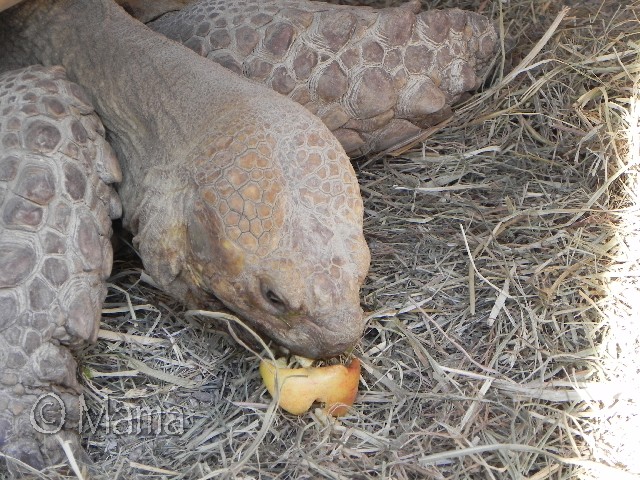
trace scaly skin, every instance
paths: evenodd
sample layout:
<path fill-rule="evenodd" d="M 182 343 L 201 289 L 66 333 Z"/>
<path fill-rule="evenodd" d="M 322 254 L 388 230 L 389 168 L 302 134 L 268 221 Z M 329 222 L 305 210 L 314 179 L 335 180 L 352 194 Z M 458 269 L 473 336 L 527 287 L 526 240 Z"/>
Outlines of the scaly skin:
<path fill-rule="evenodd" d="M 120 180 L 121 175 L 114 153 L 104 139 L 104 130 L 81 88 L 65 79 L 64 69 L 57 67 L 31 67 L 0 75 L 0 236 L 0 451 L 37 467 L 60 461 L 62 452 L 53 436 L 39 433 L 31 423 L 33 407 L 36 422 L 52 431 L 58 426 L 57 420 L 48 425 L 38 422 L 38 405 L 44 406 L 46 399 L 36 402 L 41 395 L 52 393 L 65 404 L 66 420 L 62 433 L 78 449 L 77 435 L 70 430 L 76 427 L 80 413 L 77 397 L 81 390 L 76 378 L 76 364 L 68 348 L 96 338 L 102 305 L 106 291 L 105 281 L 111 270 L 112 254 L 110 242 L 111 219 L 120 216 L 120 202 L 109 184 Z"/>
<path fill-rule="evenodd" d="M 109 0 L 32 0 L 0 14 L 0 65 L 63 65 L 69 78 L 81 85 L 107 128 L 109 141 L 121 163 L 122 179 L 119 188 L 125 226 L 131 230 L 146 269 L 163 289 L 194 307 L 204 307 L 214 295 L 248 320 L 257 330 L 297 353 L 317 358 L 339 354 L 359 340 L 364 326 L 358 293 L 369 266 L 369 252 L 362 233 L 363 208 L 355 173 L 343 149 L 322 122 L 300 106 L 265 87 L 258 86 L 146 28 Z M 79 107 L 79 88 L 56 86 L 62 70 L 51 70 L 56 82 L 36 80 L 32 93 L 25 82 L 6 79 L 3 94 L 1 170 L 8 183 L 1 196 L 0 271 L 0 359 L 0 450 L 40 467 L 62 457 L 55 438 L 34 433 L 27 416 L 40 393 L 55 392 L 67 405 L 69 427 L 77 420 L 75 362 L 63 345 L 94 339 L 106 278 L 111 264 L 109 213 L 119 213 L 110 190 L 98 180 L 119 181 L 111 151 L 99 134 L 102 129 L 86 103 Z M 48 118 L 68 111 L 70 117 Z M 82 150 L 86 138 L 95 141 Z M 6 148 L 14 157 L 4 158 Z"/>
<path fill-rule="evenodd" d="M 344 150 L 327 128 L 304 108 L 189 51 L 138 24 L 109 0 L 31 0 L 0 15 L 0 67 L 32 64 L 63 65 L 69 78 L 81 85 L 87 94 L 63 78 L 61 68 L 33 69 L 3 76 L 0 82 L 0 363 L 0 451 L 39 467 L 62 458 L 56 439 L 33 430 L 30 411 L 41 394 L 56 393 L 67 409 L 66 438 L 78 444 L 71 430 L 79 417 L 75 363 L 66 347 L 94 340 L 111 259 L 109 218 L 120 214 L 119 205 L 107 184 L 121 179 L 117 164 L 89 102 L 94 105 L 109 132 L 109 140 L 122 165 L 122 181 L 119 187 L 125 224 L 132 232 L 146 269 L 162 288 L 194 307 L 205 306 L 213 294 L 248 320 L 261 332 L 297 353 L 317 358 L 339 354 L 359 339 L 364 325 L 358 294 L 369 264 L 369 253 L 362 234 L 363 209 L 356 178 Z M 290 63 L 268 67 L 257 54 L 246 60 L 252 72 L 266 75 L 276 90 L 289 89 L 282 67 L 297 82 L 287 93 L 301 102 L 306 94 L 316 103 L 303 102 L 330 125 L 354 154 L 385 147 L 380 136 L 389 134 L 394 143 L 419 127 L 439 117 L 461 92 L 478 84 L 469 61 L 456 57 L 458 50 L 478 51 L 480 60 L 489 53 L 493 36 L 484 20 L 453 11 L 430 22 L 406 9 L 349 11 L 325 7 L 295 10 L 290 2 L 264 7 L 271 16 L 243 15 L 255 22 L 262 53 L 290 58 Z M 440 43 L 427 73 L 421 71 L 419 45 L 405 31 L 411 31 L 423 41 Z M 253 38 L 235 35 L 234 47 L 245 48 Z M 317 35 L 320 42 L 294 42 Z M 244 1 L 247 14 L 257 4 Z"/>
<path fill-rule="evenodd" d="M 358 340 L 364 327 L 358 292 L 368 268 L 369 254 L 362 232 L 362 202 L 353 168 L 341 147 L 325 126 L 305 109 L 270 90 L 243 79 L 141 25 L 108 0 L 31 1 L 6 12 L 5 23 L 0 27 L 10 59 L 64 65 L 70 78 L 85 88 L 110 134 L 109 139 L 121 162 L 123 180 L 118 190 L 122 200 L 125 226 L 131 230 L 147 271 L 163 289 L 192 306 L 202 307 L 213 295 L 250 321 L 260 332 L 295 352 L 318 358 L 339 354 Z"/>
<path fill-rule="evenodd" d="M 320 117 L 341 142 L 347 153 L 353 156 L 385 150 L 417 135 L 425 128 L 441 121 L 451 115 L 451 107 L 462 95 L 479 87 L 497 46 L 497 35 L 493 24 L 484 16 L 455 9 L 420 12 L 420 2 L 413 1 L 396 8 L 377 9 L 334 5 L 304 0 L 200 0 L 177 12 L 170 12 L 148 24 L 152 28 L 231 70 L 267 85 L 301 104 Z"/>

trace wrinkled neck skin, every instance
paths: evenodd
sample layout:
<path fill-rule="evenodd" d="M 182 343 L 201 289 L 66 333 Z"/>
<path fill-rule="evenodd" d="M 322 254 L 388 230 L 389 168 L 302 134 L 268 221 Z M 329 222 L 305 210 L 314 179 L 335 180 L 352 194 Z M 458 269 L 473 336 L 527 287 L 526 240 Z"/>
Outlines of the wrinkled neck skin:
<path fill-rule="evenodd" d="M 18 67 L 35 63 L 64 66 L 70 79 L 84 87 L 108 131 L 110 142 L 123 162 L 124 185 L 125 216 L 136 209 L 142 180 L 150 166 L 165 165 L 178 159 L 185 159 L 210 131 L 206 126 L 219 121 L 232 107 L 231 98 L 244 98 L 233 91 L 243 88 L 234 84 L 225 74 L 218 76 L 211 63 L 194 55 L 133 19 L 112 2 L 104 0 L 28 0 L 0 14 L 0 43 L 6 51 L 2 60 Z M 194 78 L 207 77 L 207 82 L 201 82 L 194 87 Z"/>
<path fill-rule="evenodd" d="M 70 78 L 84 87 L 108 131 L 109 139 L 122 164 L 123 181 L 119 188 L 126 227 L 131 230 L 145 268 L 163 290 L 192 306 L 205 306 L 213 294 L 249 321 L 256 329 L 296 353 L 315 358 L 337 355 L 357 342 L 365 327 L 358 292 L 369 267 L 369 252 L 362 233 L 363 209 L 356 177 L 345 151 L 322 123 L 302 107 L 263 86 L 250 82 L 146 28 L 108 0 L 31 0 L 0 14 L 0 68 L 35 63 L 64 65 Z"/>

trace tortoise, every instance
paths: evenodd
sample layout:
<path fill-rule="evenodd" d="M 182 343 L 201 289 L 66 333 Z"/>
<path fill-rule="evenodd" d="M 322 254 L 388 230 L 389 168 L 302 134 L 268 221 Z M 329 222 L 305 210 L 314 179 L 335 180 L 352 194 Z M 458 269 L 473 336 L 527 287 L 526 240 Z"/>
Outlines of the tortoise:
<path fill-rule="evenodd" d="M 374 152 L 411 137 L 448 114 L 453 103 L 467 91 L 477 87 L 495 46 L 496 32 L 485 17 L 457 10 L 417 15 L 415 4 L 397 9 L 364 10 L 287 0 L 229 1 L 204 0 L 175 13 L 172 6 L 152 16 L 152 27 L 181 41 L 197 53 L 147 28 L 110 0 L 30 0 L 0 13 L 0 160 L 0 366 L 0 452 L 40 469 L 64 458 L 56 437 L 31 423 L 36 401 L 53 392 L 64 404 L 66 421 L 56 433 L 81 452 L 75 428 L 81 415 L 73 347 L 95 340 L 112 261 L 111 220 L 121 216 L 147 271 L 160 288 L 194 308 L 206 307 L 214 296 L 247 320 L 258 332 L 295 353 L 318 359 L 340 354 L 357 342 L 365 326 L 358 295 L 371 259 L 363 233 L 363 206 L 355 173 L 345 149 L 353 155 Z M 233 71 L 264 81 L 271 89 Z"/>
<path fill-rule="evenodd" d="M 231 70 L 264 84 L 296 101 L 321 118 L 352 157 L 383 151 L 420 136 L 424 128 L 437 124 L 450 116 L 452 105 L 465 94 L 479 88 L 496 45 L 496 33 L 492 23 L 480 15 L 456 9 L 421 11 L 420 0 L 413 0 L 394 8 L 379 9 L 333 5 L 317 2 L 294 0 L 197 1 L 178 11 L 173 11 L 170 3 L 153 12 L 147 7 L 148 2 L 120 0 L 135 15 L 147 21 L 148 26 Z"/>

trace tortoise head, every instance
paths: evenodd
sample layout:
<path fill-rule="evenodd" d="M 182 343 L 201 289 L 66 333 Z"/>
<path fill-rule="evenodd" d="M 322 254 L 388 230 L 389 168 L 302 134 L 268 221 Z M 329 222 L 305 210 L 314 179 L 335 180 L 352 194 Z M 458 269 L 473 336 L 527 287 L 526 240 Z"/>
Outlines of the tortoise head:
<path fill-rule="evenodd" d="M 183 251 L 171 274 L 150 271 L 164 288 L 202 307 L 213 295 L 247 320 L 257 331 L 298 354 L 313 358 L 328 357 L 342 353 L 360 339 L 364 326 L 363 314 L 359 300 L 359 291 L 369 266 L 369 251 L 363 236 L 363 206 L 356 177 L 349 159 L 331 133 L 315 118 L 305 115 L 298 122 L 296 131 L 279 131 L 275 126 L 262 133 L 246 124 L 236 126 L 233 135 L 217 137 L 206 146 L 198 149 L 191 175 L 196 187 L 189 192 L 188 206 L 180 207 L 186 214 L 180 237 L 171 232 L 167 235 L 174 251 Z M 168 261 L 171 253 L 156 253 L 152 255 Z"/>
<path fill-rule="evenodd" d="M 369 253 L 362 231 L 363 208 L 356 177 L 348 158 L 331 133 L 310 123 L 308 129 L 267 135 L 245 130 L 235 133 L 233 137 L 217 138 L 196 162 L 196 180 L 198 188 L 187 227 L 189 257 L 187 262 L 194 284 L 201 293 L 214 295 L 250 322 L 261 332 L 292 351 L 310 357 L 327 357 L 342 353 L 360 339 L 365 324 L 359 300 L 359 290 L 369 267 Z"/>

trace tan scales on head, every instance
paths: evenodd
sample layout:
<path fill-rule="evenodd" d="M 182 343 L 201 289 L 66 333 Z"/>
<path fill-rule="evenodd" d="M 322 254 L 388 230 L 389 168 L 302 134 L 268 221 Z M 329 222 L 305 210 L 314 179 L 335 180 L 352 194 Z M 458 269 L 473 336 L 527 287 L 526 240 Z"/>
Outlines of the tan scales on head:
<path fill-rule="evenodd" d="M 265 139 L 258 141 L 241 130 L 233 143 L 234 157 L 230 160 L 228 149 L 217 152 L 211 150 L 221 143 L 217 141 L 207 149 L 213 154 L 210 159 L 203 161 L 197 176 L 202 198 L 213 212 L 217 212 L 226 239 L 233 242 L 248 253 L 263 256 L 271 252 L 279 240 L 277 232 L 282 227 L 284 220 L 283 206 L 278 203 L 283 187 L 272 164 L 269 168 L 269 155 L 273 147 L 273 141 Z M 212 169 L 214 173 L 208 174 Z"/>
<path fill-rule="evenodd" d="M 362 235 L 362 204 L 356 179 L 348 158 L 332 136 L 316 121 L 302 115 L 297 121 L 297 128 L 278 131 L 271 135 L 251 135 L 251 123 L 237 123 L 229 127 L 237 133 L 232 143 L 215 138 L 199 149 L 202 153 L 195 158 L 197 168 L 194 176 L 197 186 L 193 212 L 184 232 L 193 252 L 184 259 L 194 277 L 184 276 L 182 281 L 194 281 L 188 288 L 199 301 L 206 300 L 207 292 L 213 294 L 250 319 L 263 331 L 293 349 L 303 344 L 307 355 L 326 355 L 330 352 L 338 353 L 349 345 L 362 329 L 358 292 L 369 264 L 369 253 Z"/>

